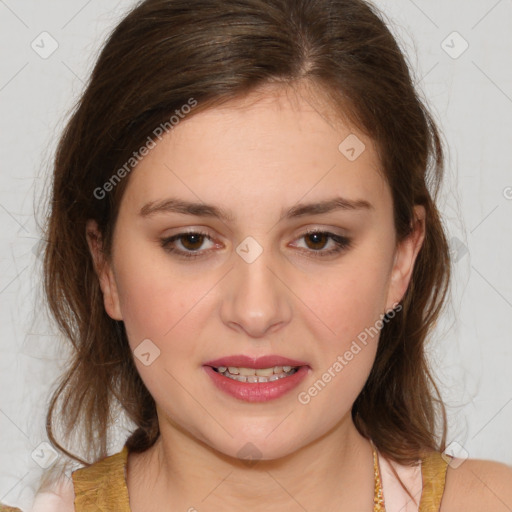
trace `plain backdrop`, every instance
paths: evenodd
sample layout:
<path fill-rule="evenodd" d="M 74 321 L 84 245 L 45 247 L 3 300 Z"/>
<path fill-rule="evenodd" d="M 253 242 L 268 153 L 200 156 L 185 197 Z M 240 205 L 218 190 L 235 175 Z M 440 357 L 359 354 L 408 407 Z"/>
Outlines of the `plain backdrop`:
<path fill-rule="evenodd" d="M 417 85 L 433 112 L 448 146 L 445 184 L 438 204 L 445 219 L 454 258 L 454 280 L 450 305 L 428 350 L 448 408 L 451 450 L 461 456 L 491 459 L 512 464 L 512 107 L 512 0 L 378 0 L 411 64 Z M 130 0 L 0 0 L 0 124 L 1 128 L 0 167 L 0 327 L 1 346 L 0 376 L 0 501 L 28 509 L 44 467 L 56 456 L 47 442 L 44 426 L 49 395 L 67 354 L 43 313 L 40 271 L 41 242 L 35 212 L 45 186 L 55 146 L 69 112 L 79 96 L 97 54 L 108 33 L 134 3 Z M 111 446 L 112 453 L 122 448 L 126 431 Z"/>

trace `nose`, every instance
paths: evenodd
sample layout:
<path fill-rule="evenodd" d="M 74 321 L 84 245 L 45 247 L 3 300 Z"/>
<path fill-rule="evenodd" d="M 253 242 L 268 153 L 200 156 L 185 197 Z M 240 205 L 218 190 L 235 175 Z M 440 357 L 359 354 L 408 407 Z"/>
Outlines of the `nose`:
<path fill-rule="evenodd" d="M 222 301 L 220 312 L 222 321 L 231 328 L 245 333 L 249 336 L 255 338 L 263 337 L 281 328 L 290 322 L 292 315 L 291 293 L 286 284 L 286 278 L 269 251 L 264 250 L 255 261 L 250 262 L 239 256 L 235 256 L 234 266 L 227 279 L 223 280 Z"/>

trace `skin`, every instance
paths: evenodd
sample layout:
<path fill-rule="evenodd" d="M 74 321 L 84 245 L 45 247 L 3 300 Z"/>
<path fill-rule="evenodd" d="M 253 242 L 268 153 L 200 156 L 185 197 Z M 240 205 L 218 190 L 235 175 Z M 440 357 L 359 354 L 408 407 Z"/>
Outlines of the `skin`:
<path fill-rule="evenodd" d="M 161 353 L 148 367 L 134 357 L 139 373 L 157 404 L 161 437 L 146 453 L 129 455 L 127 477 L 132 511 L 182 510 L 223 511 L 339 510 L 370 511 L 373 506 L 373 463 L 370 443 L 357 432 L 349 413 L 371 370 L 378 342 L 377 335 L 306 406 L 298 402 L 297 393 L 308 389 L 350 346 L 360 333 L 373 325 L 403 297 L 409 283 L 416 258 L 424 238 L 424 208 L 417 206 L 413 234 L 400 244 L 396 244 L 391 193 L 379 170 L 380 164 L 373 142 L 353 127 L 327 119 L 321 103 L 307 91 L 280 88 L 261 92 L 188 117 L 167 134 L 133 170 L 118 213 L 111 260 L 103 259 L 96 224 L 91 220 L 86 229 L 109 316 L 124 322 L 132 351 L 147 338 Z M 260 355 L 276 354 L 309 362 L 310 372 L 298 389 L 267 403 L 247 403 L 219 392 L 201 366 L 208 360 L 234 354 Z M 216 205 L 231 212 L 231 221 L 168 212 L 142 217 L 142 207 L 171 197 Z M 372 209 L 342 210 L 278 221 L 282 211 L 296 205 L 330 199 L 336 196 L 369 201 Z M 204 255 L 190 261 L 164 250 L 160 239 L 188 231 L 206 231 L 211 238 L 195 244 Z M 303 234 L 312 227 L 351 238 L 351 246 L 332 256 L 316 256 L 336 246 L 331 238 L 316 243 Z M 254 237 L 264 252 L 249 264 L 234 251 L 247 236 Z M 358 159 L 350 162 L 337 147 L 351 133 L 366 145 Z M 258 461 L 251 466 L 237 456 L 249 441 L 258 451 Z M 183 239 L 170 244 L 184 252 L 194 244 Z"/>

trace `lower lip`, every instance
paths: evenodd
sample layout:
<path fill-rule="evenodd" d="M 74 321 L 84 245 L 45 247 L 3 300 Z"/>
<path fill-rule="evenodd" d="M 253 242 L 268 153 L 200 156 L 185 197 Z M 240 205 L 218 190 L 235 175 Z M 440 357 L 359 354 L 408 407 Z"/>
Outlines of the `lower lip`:
<path fill-rule="evenodd" d="M 234 380 L 219 373 L 209 366 L 203 366 L 206 372 L 211 378 L 214 384 L 222 391 L 238 399 L 249 402 L 264 402 L 279 398 L 298 386 L 308 373 L 309 366 L 301 366 L 295 373 L 288 377 L 281 378 L 274 381 L 253 383 L 245 383 Z"/>

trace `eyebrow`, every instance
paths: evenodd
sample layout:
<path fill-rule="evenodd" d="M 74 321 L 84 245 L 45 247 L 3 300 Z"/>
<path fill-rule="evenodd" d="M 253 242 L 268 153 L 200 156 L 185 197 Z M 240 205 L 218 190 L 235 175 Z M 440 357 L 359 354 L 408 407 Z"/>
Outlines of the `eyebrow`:
<path fill-rule="evenodd" d="M 169 198 L 164 200 L 149 202 L 142 207 L 139 213 L 141 217 L 149 217 L 159 213 L 177 213 L 202 217 L 208 217 L 217 218 L 225 222 L 233 222 L 235 218 L 231 212 L 218 206 L 172 198 Z M 334 198 L 317 202 L 297 205 L 292 207 L 287 210 L 282 209 L 279 221 L 310 215 L 317 215 L 327 213 L 338 210 L 351 211 L 367 211 L 374 210 L 374 206 L 366 200 L 359 199 L 353 200 L 341 197 Z"/>

